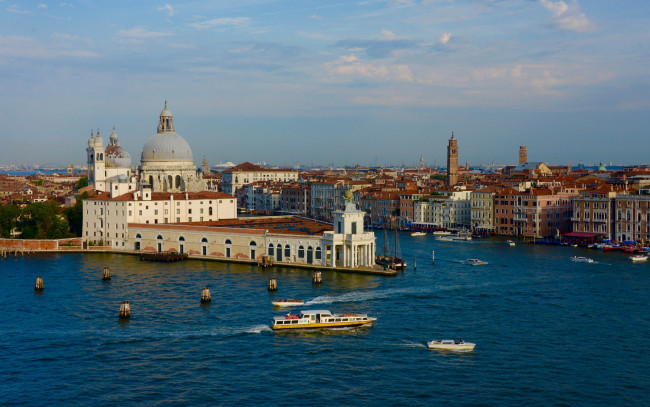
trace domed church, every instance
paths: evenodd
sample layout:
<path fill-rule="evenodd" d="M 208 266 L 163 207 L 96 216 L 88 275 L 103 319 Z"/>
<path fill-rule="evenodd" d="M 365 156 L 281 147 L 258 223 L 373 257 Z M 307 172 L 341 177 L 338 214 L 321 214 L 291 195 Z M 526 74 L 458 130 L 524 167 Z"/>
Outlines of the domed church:
<path fill-rule="evenodd" d="M 160 115 L 156 134 L 150 137 L 143 148 L 141 156 L 141 164 L 139 168 L 139 179 L 141 184 L 147 184 L 151 186 L 153 192 L 196 192 L 206 190 L 205 182 L 195 167 L 191 149 L 185 139 L 176 133 L 173 117 L 165 101 L 165 106 Z"/>
<path fill-rule="evenodd" d="M 96 136 L 92 131 L 88 142 L 87 151 L 88 173 L 88 183 L 93 184 L 95 189 L 110 192 L 118 195 L 129 191 L 135 189 L 135 179 L 132 172 L 132 162 L 129 153 L 120 146 L 118 141 L 118 137 L 114 128 L 110 136 L 108 145 L 105 149 L 103 140 L 98 129 Z"/>
<path fill-rule="evenodd" d="M 172 115 L 165 101 L 165 106 L 160 115 L 156 133 L 146 142 L 141 155 L 141 163 L 138 169 L 138 183 L 142 186 L 149 186 L 153 192 L 197 192 L 207 190 L 207 185 L 194 165 L 192 151 L 185 139 L 176 133 Z M 98 130 L 96 135 L 92 131 L 87 145 L 88 181 L 96 190 L 110 192 L 111 196 L 117 196 L 138 189 L 130 155 L 119 144 L 115 128 L 113 129 L 108 146 L 104 148 L 104 142 Z"/>

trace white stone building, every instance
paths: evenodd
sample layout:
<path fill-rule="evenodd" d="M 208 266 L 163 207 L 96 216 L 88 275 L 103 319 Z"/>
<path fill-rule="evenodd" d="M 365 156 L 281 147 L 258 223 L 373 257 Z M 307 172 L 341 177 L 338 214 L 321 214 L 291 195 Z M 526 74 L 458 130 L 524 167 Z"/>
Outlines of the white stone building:
<path fill-rule="evenodd" d="M 129 153 L 120 146 L 118 141 L 118 137 L 114 128 L 110 136 L 108 146 L 104 147 L 102 138 L 98 130 L 96 136 L 92 132 L 87 145 L 88 185 L 93 185 L 95 190 L 106 192 L 110 192 L 114 197 L 136 189 L 136 181 L 132 169 L 132 162 Z"/>
<path fill-rule="evenodd" d="M 294 182 L 298 181 L 298 171 L 290 169 L 269 169 L 247 162 L 245 162 L 222 172 L 222 191 L 231 195 L 235 195 L 236 191 L 245 185 L 261 181 L 272 182 Z"/>
<path fill-rule="evenodd" d="M 431 196 L 423 197 L 423 200 L 414 203 L 414 224 L 450 229 L 464 229 L 470 227 L 471 215 L 471 202 L 470 195 L 472 191 L 468 190 L 457 190 L 453 191 L 444 191 L 440 196 Z"/>
<path fill-rule="evenodd" d="M 136 191 L 115 197 L 107 193 L 101 193 L 83 201 L 83 223 L 82 236 L 85 240 L 94 244 L 100 244 L 109 245 L 115 248 L 127 248 L 128 224 L 165 224 L 187 222 L 216 221 L 222 219 L 233 219 L 237 217 L 236 204 L 234 197 L 218 192 L 211 191 L 178 193 L 160 193 L 152 192 L 150 188 L 142 186 Z"/>

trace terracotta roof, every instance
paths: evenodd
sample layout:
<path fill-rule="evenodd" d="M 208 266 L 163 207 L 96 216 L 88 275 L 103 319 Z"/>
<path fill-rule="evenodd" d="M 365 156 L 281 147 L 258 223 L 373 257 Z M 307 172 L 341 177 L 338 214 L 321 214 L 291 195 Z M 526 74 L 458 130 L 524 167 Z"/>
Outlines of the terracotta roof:
<path fill-rule="evenodd" d="M 313 220 L 290 216 L 292 217 L 250 218 L 227 219 L 216 221 L 192 222 L 169 224 L 130 224 L 129 227 L 139 227 L 169 229 L 176 229 L 184 227 L 200 227 L 200 230 L 214 230 L 214 228 L 228 228 L 230 232 L 241 233 L 263 234 L 266 230 L 270 233 L 297 235 L 321 235 L 326 231 L 333 231 L 333 226 L 329 224 Z"/>
<path fill-rule="evenodd" d="M 225 170 L 222 172 L 297 172 L 292 169 L 272 169 L 266 168 L 249 162 L 245 162 L 238 165 Z"/>
<path fill-rule="evenodd" d="M 188 200 L 207 199 L 234 199 L 234 197 L 223 192 L 209 191 L 200 191 L 202 192 L 173 193 L 155 192 L 151 193 L 151 201 L 160 201 L 169 200 L 172 195 L 173 199 L 179 201 L 186 200 L 186 193 Z M 113 198 L 111 198 L 109 193 L 105 192 L 100 192 L 95 196 L 87 199 L 87 200 L 116 201 L 135 201 L 134 195 L 136 191 L 132 191 Z M 141 202 L 141 198 L 137 200 Z"/>

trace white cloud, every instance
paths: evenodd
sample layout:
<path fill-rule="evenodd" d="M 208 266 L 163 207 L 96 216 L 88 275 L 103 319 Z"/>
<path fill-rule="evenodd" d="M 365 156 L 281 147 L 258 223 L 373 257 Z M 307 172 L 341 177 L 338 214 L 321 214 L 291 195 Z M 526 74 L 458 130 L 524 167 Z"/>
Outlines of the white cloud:
<path fill-rule="evenodd" d="M 166 4 L 162 7 L 159 7 L 158 10 L 164 12 L 165 12 L 171 17 L 175 15 L 175 11 L 171 5 L 170 4 Z"/>
<path fill-rule="evenodd" d="M 386 39 L 390 39 L 388 40 L 395 39 L 396 37 L 396 35 L 392 32 L 388 30 L 384 29 L 382 29 L 381 32 L 382 36 Z"/>
<path fill-rule="evenodd" d="M 323 18 L 324 17 L 314 14 L 308 17 L 311 19 L 318 20 L 322 20 Z"/>
<path fill-rule="evenodd" d="M 65 47 L 54 46 L 51 44 L 44 44 L 34 37 L 18 36 L 0 36 L 0 57 L 5 58 L 49 59 L 55 59 L 59 57 L 67 57 L 90 58 L 98 56 L 95 52 L 76 49 L 72 49 Z"/>
<path fill-rule="evenodd" d="M 139 39 L 156 38 L 170 36 L 173 34 L 165 32 L 160 32 L 148 31 L 141 27 L 137 27 L 130 29 L 126 30 L 122 30 L 117 33 L 118 36 L 131 38 L 135 39 Z"/>
<path fill-rule="evenodd" d="M 444 45 L 448 43 L 452 35 L 452 33 L 444 33 L 440 36 L 439 41 L 440 43 Z"/>
<path fill-rule="evenodd" d="M 413 82 L 413 76 L 408 65 L 402 64 L 373 64 L 362 62 L 355 54 L 345 56 L 341 56 L 336 62 L 326 64 L 326 67 L 332 77 L 360 79 L 379 81 Z"/>
<path fill-rule="evenodd" d="M 567 30 L 578 32 L 585 32 L 593 29 L 593 25 L 584 13 L 580 12 L 580 8 L 578 4 L 577 0 L 573 0 L 571 4 L 569 5 L 563 1 L 554 2 L 550 0 L 539 0 L 540 4 L 547 10 L 551 12 L 553 21 L 558 27 Z"/>
<path fill-rule="evenodd" d="M 18 5 L 14 4 L 10 6 L 6 8 L 6 10 L 11 13 L 22 14 L 31 14 L 31 12 L 26 10 L 21 9 Z"/>
<path fill-rule="evenodd" d="M 191 23 L 190 26 L 198 30 L 202 30 L 220 27 L 231 26 L 240 27 L 247 26 L 250 21 L 250 18 L 244 17 L 237 17 L 233 18 L 229 17 L 224 17 L 222 18 L 217 18 L 201 22 Z"/>
<path fill-rule="evenodd" d="M 41 8 L 47 8 L 47 4 L 39 4 L 38 6 L 39 10 Z"/>

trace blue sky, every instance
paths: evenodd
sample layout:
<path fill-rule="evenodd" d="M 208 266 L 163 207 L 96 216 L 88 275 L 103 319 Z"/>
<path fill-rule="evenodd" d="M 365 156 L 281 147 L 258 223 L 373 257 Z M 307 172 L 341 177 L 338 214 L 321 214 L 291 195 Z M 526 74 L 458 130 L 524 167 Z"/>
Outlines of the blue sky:
<path fill-rule="evenodd" d="M 100 129 L 106 141 L 113 126 L 136 163 L 147 139 L 154 133 L 165 99 L 174 116 L 177 131 L 191 145 L 197 165 L 205 155 L 211 164 L 222 161 L 333 165 L 417 164 L 421 155 L 428 165 L 445 165 L 446 144 L 453 130 L 459 142 L 460 163 L 516 163 L 520 144 L 527 145 L 529 160 L 553 163 L 648 163 L 650 107 L 650 3 L 646 0 L 492 0 L 278 1 L 274 0 L 202 1 L 24 1 L 0 0 L 0 163 L 84 163 L 85 144 L 92 129 Z"/>

